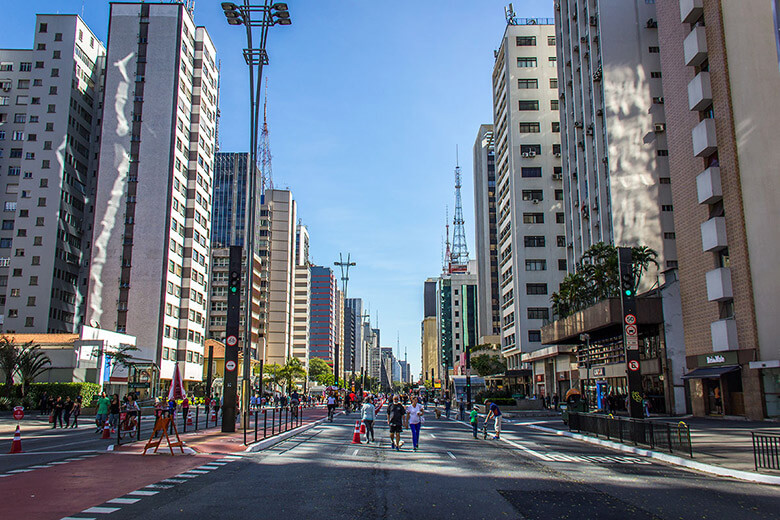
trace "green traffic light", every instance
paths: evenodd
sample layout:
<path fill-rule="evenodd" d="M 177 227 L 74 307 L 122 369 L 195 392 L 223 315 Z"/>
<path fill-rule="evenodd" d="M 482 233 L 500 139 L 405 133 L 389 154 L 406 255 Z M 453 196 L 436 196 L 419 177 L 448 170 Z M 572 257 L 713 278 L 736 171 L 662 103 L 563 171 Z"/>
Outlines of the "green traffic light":
<path fill-rule="evenodd" d="M 625 292 L 626 296 L 631 296 L 632 294 L 632 290 L 627 289 Z"/>
<path fill-rule="evenodd" d="M 230 291 L 233 293 L 237 292 L 237 288 L 236 287 L 232 287 L 231 286 Z"/>

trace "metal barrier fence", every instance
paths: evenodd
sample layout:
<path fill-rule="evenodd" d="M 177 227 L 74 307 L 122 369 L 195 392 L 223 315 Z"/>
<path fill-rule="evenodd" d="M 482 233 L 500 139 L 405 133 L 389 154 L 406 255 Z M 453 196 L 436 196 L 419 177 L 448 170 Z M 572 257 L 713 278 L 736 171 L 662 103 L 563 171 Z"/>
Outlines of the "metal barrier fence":
<path fill-rule="evenodd" d="M 751 432 L 753 445 L 754 462 L 756 471 L 760 468 L 775 470 L 780 470 L 780 435 L 776 434 L 768 433 Z"/>
<path fill-rule="evenodd" d="M 149 435 L 152 431 L 157 417 L 168 417 L 172 413 L 166 408 L 160 410 L 150 407 L 141 409 L 135 416 L 122 412 L 116 430 L 116 444 L 120 445 L 140 440 L 144 427 Z M 202 406 L 195 406 L 173 413 L 178 433 L 184 433 L 217 427 L 221 422 L 221 415 L 219 410 Z M 169 433 L 173 433 L 173 426 L 171 426 Z"/>
<path fill-rule="evenodd" d="M 291 406 L 268 408 L 263 408 L 258 410 L 254 410 L 244 413 L 244 419 L 246 427 L 244 429 L 244 445 L 249 445 L 248 440 L 254 433 L 254 443 L 259 440 L 259 432 L 262 431 L 262 435 L 261 439 L 274 436 L 295 428 L 302 424 L 302 414 L 303 406 L 298 405 L 296 406 Z"/>
<path fill-rule="evenodd" d="M 616 440 L 622 443 L 629 443 L 646 445 L 653 449 L 659 449 L 673 453 L 683 453 L 693 458 L 689 427 L 683 422 L 676 424 L 596 414 L 586 414 L 573 412 L 568 415 L 568 424 L 570 431 L 575 430 L 579 433 L 593 434 L 598 437 L 602 436 L 609 440 Z"/>

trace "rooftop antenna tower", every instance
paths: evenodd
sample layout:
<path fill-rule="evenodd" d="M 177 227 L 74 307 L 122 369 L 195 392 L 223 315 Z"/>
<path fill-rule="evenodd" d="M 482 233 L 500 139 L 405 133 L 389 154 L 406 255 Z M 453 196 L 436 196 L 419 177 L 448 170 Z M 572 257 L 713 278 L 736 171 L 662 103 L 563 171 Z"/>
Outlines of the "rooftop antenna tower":
<path fill-rule="evenodd" d="M 449 237 L 449 228 L 448 207 L 445 210 L 445 249 L 442 269 L 445 274 L 450 274 L 452 266 L 452 257 L 450 244 Z"/>
<path fill-rule="evenodd" d="M 461 191 L 462 183 L 461 170 L 459 166 L 457 146 L 456 147 L 456 166 L 454 171 L 455 175 L 455 196 L 456 202 L 453 223 L 453 246 L 451 254 L 451 272 L 467 272 L 469 257 L 466 240 L 465 229 L 461 197 Z"/>
<path fill-rule="evenodd" d="M 262 191 L 265 192 L 266 188 L 273 189 L 272 160 L 272 156 L 270 152 L 270 145 L 267 121 L 267 94 L 268 78 L 266 77 L 264 104 L 264 115 L 263 125 L 260 137 L 259 151 L 261 174 Z"/>

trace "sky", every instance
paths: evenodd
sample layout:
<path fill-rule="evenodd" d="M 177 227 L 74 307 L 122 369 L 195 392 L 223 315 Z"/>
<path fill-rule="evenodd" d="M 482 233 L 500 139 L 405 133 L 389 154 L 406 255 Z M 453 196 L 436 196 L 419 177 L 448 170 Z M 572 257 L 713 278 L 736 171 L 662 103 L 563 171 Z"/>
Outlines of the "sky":
<path fill-rule="evenodd" d="M 491 77 L 494 51 L 499 47 L 505 27 L 504 0 L 287 0 L 293 25 L 272 27 L 268 39 L 269 64 L 263 72 L 268 81 L 268 119 L 275 188 L 289 188 L 298 203 L 299 216 L 309 229 L 311 261 L 329 267 L 347 252 L 357 265 L 349 271 L 348 297 L 361 297 L 370 308 L 372 326 L 380 328 L 382 345 L 395 347 L 399 337 L 401 359 L 406 349 L 415 380 L 421 370 L 421 333 L 423 282 L 441 272 L 446 209 L 451 222 L 454 208 L 454 172 L 457 145 L 463 177 L 462 197 L 468 248 L 474 259 L 474 225 L 472 151 L 480 124 L 492 123 Z M 215 44 L 221 69 L 219 145 L 222 152 L 248 150 L 248 77 L 241 51 L 246 42 L 244 29 L 227 25 L 218 0 L 195 0 L 195 22 L 206 27 Z M 79 14 L 104 43 L 107 39 L 109 4 L 103 0 L 33 0 L 14 9 L 3 9 L 1 48 L 32 48 L 35 13 Z M 553 17 L 553 0 L 514 0 L 514 9 L 519 17 Z"/>

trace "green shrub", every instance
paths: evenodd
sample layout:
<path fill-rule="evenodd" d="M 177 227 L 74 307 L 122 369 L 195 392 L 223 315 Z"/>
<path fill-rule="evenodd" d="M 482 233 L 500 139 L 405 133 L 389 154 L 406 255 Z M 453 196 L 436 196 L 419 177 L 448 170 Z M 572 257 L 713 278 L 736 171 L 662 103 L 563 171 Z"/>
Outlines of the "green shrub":
<path fill-rule="evenodd" d="M 499 406 L 515 406 L 516 404 L 515 399 L 511 398 L 497 397 L 499 398 L 487 398 L 483 400 L 483 403 L 492 402 Z"/>
<path fill-rule="evenodd" d="M 88 406 L 89 404 L 98 393 L 100 388 L 98 384 L 85 382 L 86 383 L 34 383 L 27 386 L 27 394 L 24 398 L 18 397 L 21 395 L 20 390 L 21 385 L 14 385 L 12 392 L 13 398 L 0 398 L 0 410 L 6 410 L 11 409 L 15 406 L 21 405 L 28 409 L 33 409 L 37 408 L 41 397 L 45 391 L 51 397 L 69 397 L 74 400 L 81 394 L 84 406 Z M 0 385 L 0 395 L 6 395 L 5 384 Z"/>

